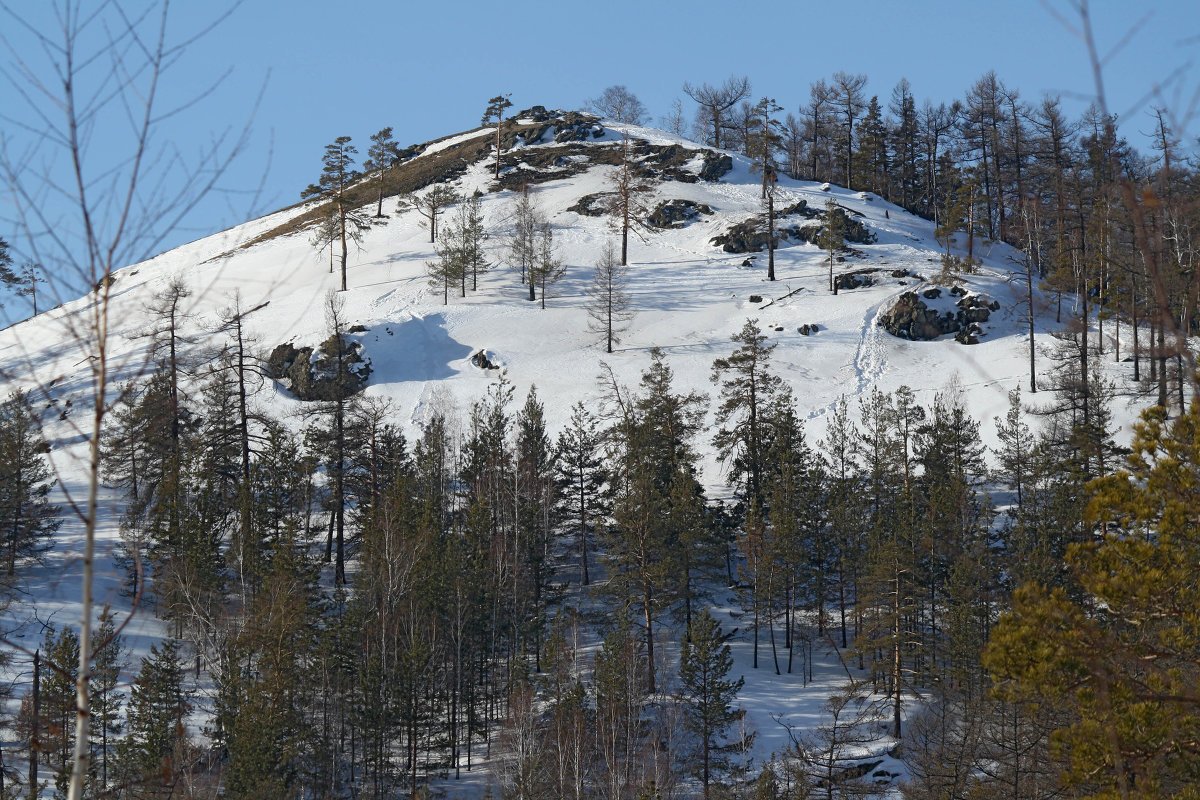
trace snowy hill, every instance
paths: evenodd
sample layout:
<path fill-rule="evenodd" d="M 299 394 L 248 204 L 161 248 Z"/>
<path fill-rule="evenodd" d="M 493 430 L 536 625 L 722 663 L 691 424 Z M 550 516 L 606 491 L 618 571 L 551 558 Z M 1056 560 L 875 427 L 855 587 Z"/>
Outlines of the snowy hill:
<path fill-rule="evenodd" d="M 712 362 L 732 351 L 731 336 L 753 317 L 776 346 L 772 365 L 794 391 L 812 443 L 823 435 L 825 416 L 843 396 L 853 407 L 876 387 L 886 393 L 907 384 L 924 405 L 950 386 L 959 386 L 988 443 L 995 441 L 992 417 L 1003 415 L 1011 388 L 1028 389 L 1028 335 L 1022 316 L 1025 291 L 1019 255 L 1005 244 L 977 244 L 980 269 L 965 278 L 965 289 L 996 303 L 974 345 L 961 344 L 950 334 L 929 342 L 896 338 L 878 323 L 904 293 L 931 289 L 943 250 L 930 223 L 867 193 L 780 177 L 774 206 L 821 210 L 831 198 L 874 234 L 874 243 L 855 245 L 836 272 L 867 271 L 871 284 L 830 294 L 827 254 L 815 245 L 788 240 L 775 253 L 776 281 L 766 280 L 766 254 L 726 253 L 711 241 L 762 210 L 760 177 L 740 155 L 730 154 L 733 168 L 711 181 L 698 176 L 716 162 L 707 148 L 653 129 L 584 121 L 557 143 L 553 120 L 524 119 L 513 135 L 500 183 L 493 179 L 492 128 L 472 131 L 426 145 L 406 162 L 391 192 L 422 189 L 421 175 L 441 176 L 463 196 L 480 190 L 492 268 L 464 298 L 431 293 L 425 265 L 437 256 L 417 212 L 397 213 L 395 195 L 384 201 L 385 219 L 366 233 L 360 248 L 351 246 L 342 312 L 372 369 L 365 395 L 387 401 L 411 442 L 434 413 L 463 414 L 499 375 L 471 361 L 481 351 L 505 372 L 520 398 L 535 384 L 552 431 L 560 429 L 577 401 L 598 405 L 602 362 L 626 385 L 635 385 L 654 348 L 663 350 L 680 390 L 713 394 Z M 144 375 L 155 298 L 176 278 L 190 289 L 185 323 L 198 353 L 210 352 L 222 339 L 212 332 L 236 295 L 242 309 L 267 304 L 245 318 L 259 360 L 283 343 L 316 348 L 329 335 L 324 316 L 325 297 L 340 284 L 328 250 L 312 245 L 313 204 L 306 202 L 117 271 L 111 290 L 110 379 L 114 387 Z M 85 493 L 85 441 L 90 399 L 83 352 L 74 342 L 95 300 L 90 294 L 0 332 L 0 368 L 12 378 L 4 389 L 30 388 L 42 416 L 61 484 L 76 499 Z M 602 246 L 615 238 L 607 219 L 570 210 L 588 197 L 607 191 L 624 134 L 643 144 L 657 174 L 649 206 L 677 199 L 710 208 L 679 225 L 629 238 L 632 324 L 611 356 L 588 326 L 587 291 Z M 540 307 L 505 262 L 517 180 L 531 180 L 533 200 L 550 221 L 566 272 Z M 793 675 L 782 681 L 762 669 L 742 692 L 764 756 L 783 746 L 786 737 L 770 715 L 783 712 L 802 726 L 839 678 L 840 667 L 822 655 L 815 695 Z M 39 619 L 73 620 L 78 585 L 80 528 L 74 518 L 65 523 L 46 565 L 35 570 L 29 588 Z M 98 600 L 120 606 L 120 573 L 111 565 L 120 509 L 116 490 L 106 490 L 99 542 Z M 265 380 L 251 403 L 297 425 L 304 404 L 279 383 Z M 700 441 L 704 481 L 713 497 L 730 493 L 706 435 Z M 1042 356 L 1054 348 L 1054 307 L 1037 296 L 1036 347 Z M 1127 428 L 1142 400 L 1123 382 L 1116 420 Z M 144 611 L 132 630 L 137 653 L 162 630 Z M 15 634 L 17 641 L 36 642 L 41 633 L 28 624 Z M 1127 381 L 1124 365 L 1106 364 L 1115 380 Z M 947 286 L 929 305 L 950 303 Z M 363 204 L 373 214 L 369 187 L 362 188 Z M 800 215 L 779 224 L 804 225 Z M 738 668 L 747 666 L 739 644 Z"/>

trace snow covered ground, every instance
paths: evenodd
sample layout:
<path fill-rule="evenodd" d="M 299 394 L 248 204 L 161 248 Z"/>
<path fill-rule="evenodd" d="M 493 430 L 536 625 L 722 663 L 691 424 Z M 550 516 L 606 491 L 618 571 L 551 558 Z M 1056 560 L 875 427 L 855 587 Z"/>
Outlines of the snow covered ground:
<path fill-rule="evenodd" d="M 1028 389 L 1028 343 L 1021 317 L 1023 296 L 1018 254 L 1004 245 L 976 245 L 984 263 L 967 286 L 1000 302 L 977 346 L 959 345 L 949 336 L 930 343 L 895 339 L 876 324 L 880 316 L 902 292 L 920 288 L 915 281 L 889 277 L 894 269 L 936 276 L 941 245 L 933 237 L 933 225 L 890 204 L 849 190 L 780 178 L 776 208 L 802 200 L 820 210 L 828 197 L 857 213 L 878 239 L 837 269 L 883 268 L 877 285 L 830 295 L 825 252 L 804 243 L 776 251 L 776 282 L 767 282 L 765 252 L 744 267 L 746 256 L 723 253 L 709 239 L 760 210 L 760 177 L 738 156 L 719 182 L 661 182 L 652 200 L 684 199 L 706 204 L 715 211 L 681 228 L 630 239 L 630 290 L 636 315 L 614 354 L 604 354 L 599 336 L 588 331 L 585 293 L 603 243 L 615 239 L 605 220 L 567 211 L 582 195 L 605 191 L 611 165 L 533 187 L 534 200 L 555 225 L 555 240 L 567 271 L 541 309 L 507 266 L 497 265 L 465 299 L 430 293 L 424 265 L 434 254 L 417 213 L 396 214 L 394 200 L 384 202 L 389 218 L 368 233 L 360 250 L 351 248 L 343 310 L 348 323 L 366 328 L 357 334 L 373 367 L 367 395 L 389 400 L 411 440 L 433 410 L 466 410 L 497 375 L 471 365 L 470 356 L 482 348 L 505 369 L 520 398 L 535 384 L 552 430 L 560 428 L 579 399 L 595 404 L 602 361 L 627 385 L 635 386 L 654 346 L 665 351 L 679 390 L 713 393 L 711 362 L 732 352 L 731 336 L 754 317 L 776 345 L 773 367 L 792 386 L 814 443 L 822 436 L 825 416 L 844 395 L 855 414 L 858 399 L 877 387 L 886 393 L 907 384 L 924 405 L 956 379 L 989 444 L 995 439 L 992 417 L 1004 414 L 1010 388 Z M 189 326 L 195 332 L 211 329 L 237 293 L 243 309 L 270 301 L 246 320 L 262 356 L 282 342 L 314 346 L 327 336 L 322 310 L 326 295 L 340 284 L 326 251 L 316 250 L 304 231 L 240 249 L 243 243 L 305 210 L 298 206 L 203 239 L 119 271 L 112 292 L 110 342 L 114 385 L 138 376 L 144 366 L 150 305 L 171 279 L 180 278 L 191 288 Z M 0 364 L 12 378 L 4 388 L 45 386 L 53 403 L 39 399 L 62 489 L 77 500 L 85 493 L 85 442 L 80 430 L 88 424 L 89 391 L 85 355 L 69 334 L 85 320 L 93 299 L 86 296 L 0 332 Z M 798 673 L 776 677 L 768 655 L 759 671 L 750 669 L 746 633 L 735 644 L 737 668 L 747 678 L 741 701 L 759 735 L 755 748 L 760 761 L 786 745 L 786 732 L 773 715 L 798 726 L 810 725 L 843 673 L 832 654 L 818 645 L 815 681 L 805 687 Z M 82 525 L 68 518 L 45 565 L 32 570 L 26 601 L 9 613 L 14 641 L 32 646 L 42 636 L 36 620 L 66 623 L 76 618 Z M 480 188 L 492 262 L 506 261 L 504 233 L 512 215 L 513 192 L 489 192 L 492 164 L 486 160 L 471 166 L 455 187 L 465 194 Z M 111 559 L 120 508 L 114 491 L 103 497 L 97 599 L 127 609 Z M 1129 384 L 1131 365 L 1113 363 L 1110 344 L 1104 367 L 1118 384 L 1117 421 L 1126 429 L 1144 401 Z M 163 629 L 144 609 L 128 631 L 135 653 L 143 653 Z M 285 416 L 302 405 L 277 385 L 266 384 L 253 402 Z M 729 493 L 710 443 L 702 439 L 703 478 L 714 497 Z M 1036 347 L 1043 356 L 1053 345 L 1054 308 L 1039 296 Z M 660 131 L 629 127 L 628 134 L 663 145 L 682 141 Z M 619 140 L 621 126 L 611 125 L 594 147 Z M 814 322 L 820 332 L 804 337 L 797 328 Z"/>

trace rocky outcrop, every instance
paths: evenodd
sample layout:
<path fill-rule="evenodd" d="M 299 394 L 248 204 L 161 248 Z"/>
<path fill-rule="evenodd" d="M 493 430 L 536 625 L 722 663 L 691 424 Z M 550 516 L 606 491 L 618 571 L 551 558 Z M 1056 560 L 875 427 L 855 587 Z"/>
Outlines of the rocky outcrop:
<path fill-rule="evenodd" d="M 725 233 L 713 238 L 710 243 L 729 253 L 749 253 L 762 251 L 768 244 L 765 215 L 756 215 L 734 225 Z M 818 218 L 824 219 L 827 212 L 808 209 L 806 204 L 802 201 L 777 214 L 776 237 L 776 248 L 785 243 L 803 242 L 813 244 L 818 242 L 824 225 L 802 225 L 784 226 L 777 221 L 788 215 L 799 214 L 807 219 Z M 870 244 L 876 241 L 875 235 L 859 220 L 852 217 L 839 207 L 832 212 L 842 217 L 843 240 L 848 244 Z"/>
<path fill-rule="evenodd" d="M 874 270 L 859 270 L 854 272 L 843 273 L 836 275 L 834 283 L 838 291 L 852 290 L 874 285 L 875 283 Z"/>
<path fill-rule="evenodd" d="M 701 180 L 715 182 L 733 169 L 732 158 L 728 155 L 720 154 L 710 150 L 703 150 L 704 161 L 698 175 Z"/>
<path fill-rule="evenodd" d="M 470 363 L 477 368 L 485 370 L 495 370 L 500 369 L 500 365 L 493 362 L 490 357 L 487 350 L 481 349 L 471 356 Z"/>
<path fill-rule="evenodd" d="M 582 196 L 575 204 L 565 209 L 583 216 L 599 217 L 606 213 L 605 208 L 605 203 L 610 199 L 616 196 L 612 193 L 593 193 Z"/>
<path fill-rule="evenodd" d="M 711 207 L 705 204 L 683 199 L 674 199 L 660 203 L 647 219 L 647 223 L 653 227 L 663 229 L 673 229 L 682 228 L 697 219 L 702 215 L 709 215 L 713 214 Z"/>
<path fill-rule="evenodd" d="M 342 335 L 340 345 L 337 337 L 330 336 L 315 350 L 310 347 L 297 348 L 291 342 L 274 347 L 267 361 L 268 376 L 281 383 L 298 399 L 304 401 L 325 401 L 349 398 L 365 388 L 371 371 L 369 360 L 364 359 L 362 344 Z M 339 349 L 341 354 L 339 367 Z"/>
<path fill-rule="evenodd" d="M 910 291 L 903 293 L 892 307 L 880 319 L 880 326 L 898 338 L 923 341 L 934 340 L 944 335 L 953 334 L 956 340 L 964 344 L 978 344 L 978 338 L 983 332 L 981 324 L 988 321 L 992 312 L 1000 308 L 999 301 L 990 301 L 983 295 L 964 294 L 955 305 L 955 310 L 938 311 L 927 304 L 926 300 L 934 301 L 940 298 L 941 290 L 936 287 L 918 293 Z"/>

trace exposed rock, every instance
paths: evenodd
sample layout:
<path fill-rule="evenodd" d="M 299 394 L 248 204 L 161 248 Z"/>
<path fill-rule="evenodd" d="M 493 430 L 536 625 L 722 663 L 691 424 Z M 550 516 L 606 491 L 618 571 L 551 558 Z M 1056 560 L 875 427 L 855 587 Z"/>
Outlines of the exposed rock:
<path fill-rule="evenodd" d="M 941 289 L 937 287 L 932 287 L 922 292 L 922 296 L 927 299 L 936 299 L 940 297 L 941 293 Z"/>
<path fill-rule="evenodd" d="M 977 344 L 983 331 L 979 324 L 987 321 L 994 305 L 998 310 L 998 304 L 981 295 L 967 295 L 958 301 L 956 312 L 946 311 L 941 313 L 929 307 L 915 292 L 910 291 L 902 294 L 893 306 L 881 318 L 879 324 L 891 334 L 900 338 L 926 341 L 936 339 L 943 335 L 954 334 L 957 341 L 963 344 Z M 921 293 L 931 299 L 928 291 Z"/>
<path fill-rule="evenodd" d="M 869 269 L 837 274 L 834 282 L 838 291 L 851 290 L 873 285 L 875 282 L 873 274 L 876 270 Z"/>
<path fill-rule="evenodd" d="M 674 199 L 660 203 L 647 219 L 647 223 L 654 227 L 662 229 L 675 229 L 684 227 L 701 216 L 714 214 L 711 207 L 694 201 L 682 199 Z"/>
<path fill-rule="evenodd" d="M 815 323 L 809 323 L 803 325 L 797 329 L 800 334 L 805 336 L 814 335 L 822 329 Z"/>
<path fill-rule="evenodd" d="M 767 246 L 768 240 L 764 215 L 756 215 L 734 225 L 725 233 L 713 238 L 711 243 L 722 248 L 725 252 L 736 253 L 759 252 Z M 776 226 L 776 248 L 783 243 L 803 242 L 813 244 L 819 241 L 823 225 Z M 842 216 L 843 239 L 848 244 L 870 244 L 876 241 L 875 235 L 861 222 L 846 215 L 845 211 L 839 207 L 833 211 Z M 821 211 L 810 213 L 800 210 L 802 204 L 798 203 L 790 209 L 808 218 L 824 217 L 827 212 Z M 861 255 L 856 250 L 854 255 Z"/>
<path fill-rule="evenodd" d="M 733 169 L 732 158 L 728 155 L 720 154 L 710 150 L 703 150 L 704 162 L 697 176 L 702 180 L 713 182 L 719 181 L 721 177 Z"/>
<path fill-rule="evenodd" d="M 763 297 L 760 295 L 750 295 L 748 299 L 750 303 L 759 303 L 763 301 Z"/>
<path fill-rule="evenodd" d="M 500 369 L 500 366 L 492 362 L 486 350 L 481 350 L 471 356 L 470 361 L 476 367 L 482 369 L 491 370 Z"/>
<path fill-rule="evenodd" d="M 363 345 L 342 335 L 340 345 L 337 336 L 328 337 L 315 351 L 310 347 L 296 348 L 292 343 L 284 343 L 273 349 L 268 359 L 267 370 L 270 377 L 282 383 L 298 399 L 304 401 L 327 401 L 347 398 L 361 391 L 366 385 L 371 370 L 369 360 L 363 359 Z M 341 354 L 339 367 L 339 349 Z"/>
<path fill-rule="evenodd" d="M 604 203 L 610 198 L 616 196 L 612 193 L 591 193 L 583 196 L 574 204 L 566 209 L 581 215 L 595 217 L 602 216 L 605 212 Z"/>
<path fill-rule="evenodd" d="M 777 211 L 777 219 L 799 214 L 807 219 L 813 219 L 822 217 L 823 211 L 809 207 L 806 200 L 802 199 L 794 204 Z"/>

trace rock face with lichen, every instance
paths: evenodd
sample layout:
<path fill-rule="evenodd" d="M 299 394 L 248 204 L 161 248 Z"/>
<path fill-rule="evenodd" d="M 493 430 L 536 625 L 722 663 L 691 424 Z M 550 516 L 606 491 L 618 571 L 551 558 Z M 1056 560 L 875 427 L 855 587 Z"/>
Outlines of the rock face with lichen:
<path fill-rule="evenodd" d="M 978 344 L 978 338 L 983 332 L 981 324 L 988 321 L 992 312 L 1000 308 L 999 301 L 990 301 L 985 296 L 952 290 L 952 295 L 960 298 L 952 309 L 939 310 L 931 307 L 927 301 L 937 301 L 941 295 L 941 290 L 935 287 L 919 293 L 910 291 L 902 293 L 894 305 L 880 317 L 879 325 L 891 334 L 900 338 L 922 341 L 929 341 L 952 333 L 957 341 L 963 344 Z"/>
<path fill-rule="evenodd" d="M 284 385 L 297 399 L 304 401 L 327 401 L 347 398 L 361 391 L 366 386 L 371 370 L 369 360 L 365 359 L 362 344 L 343 335 L 339 346 L 338 337 L 330 336 L 315 350 L 310 347 L 297 348 L 290 342 L 274 347 L 267 361 L 267 371 L 270 377 Z M 339 367 L 339 348 L 341 355 Z"/>
<path fill-rule="evenodd" d="M 650 226 L 661 229 L 675 229 L 684 227 L 697 219 L 702 215 L 709 215 L 713 214 L 711 207 L 705 204 L 683 199 L 675 199 L 661 202 L 648 217 L 647 222 Z"/>
<path fill-rule="evenodd" d="M 711 244 L 720 248 L 725 252 L 739 254 L 763 251 L 768 243 L 765 215 L 759 214 L 744 220 L 730 227 L 728 231 L 713 238 Z M 806 219 L 825 218 L 826 212 L 808 208 L 806 203 L 802 201 L 779 212 L 776 217 L 777 223 L 775 233 L 776 247 L 802 242 L 811 244 L 818 242 L 824 225 L 798 225 L 786 226 L 782 224 L 789 215 L 800 215 Z M 843 240 L 848 244 L 870 244 L 876 242 L 876 236 L 859 220 L 839 207 L 833 211 L 842 217 Z"/>

